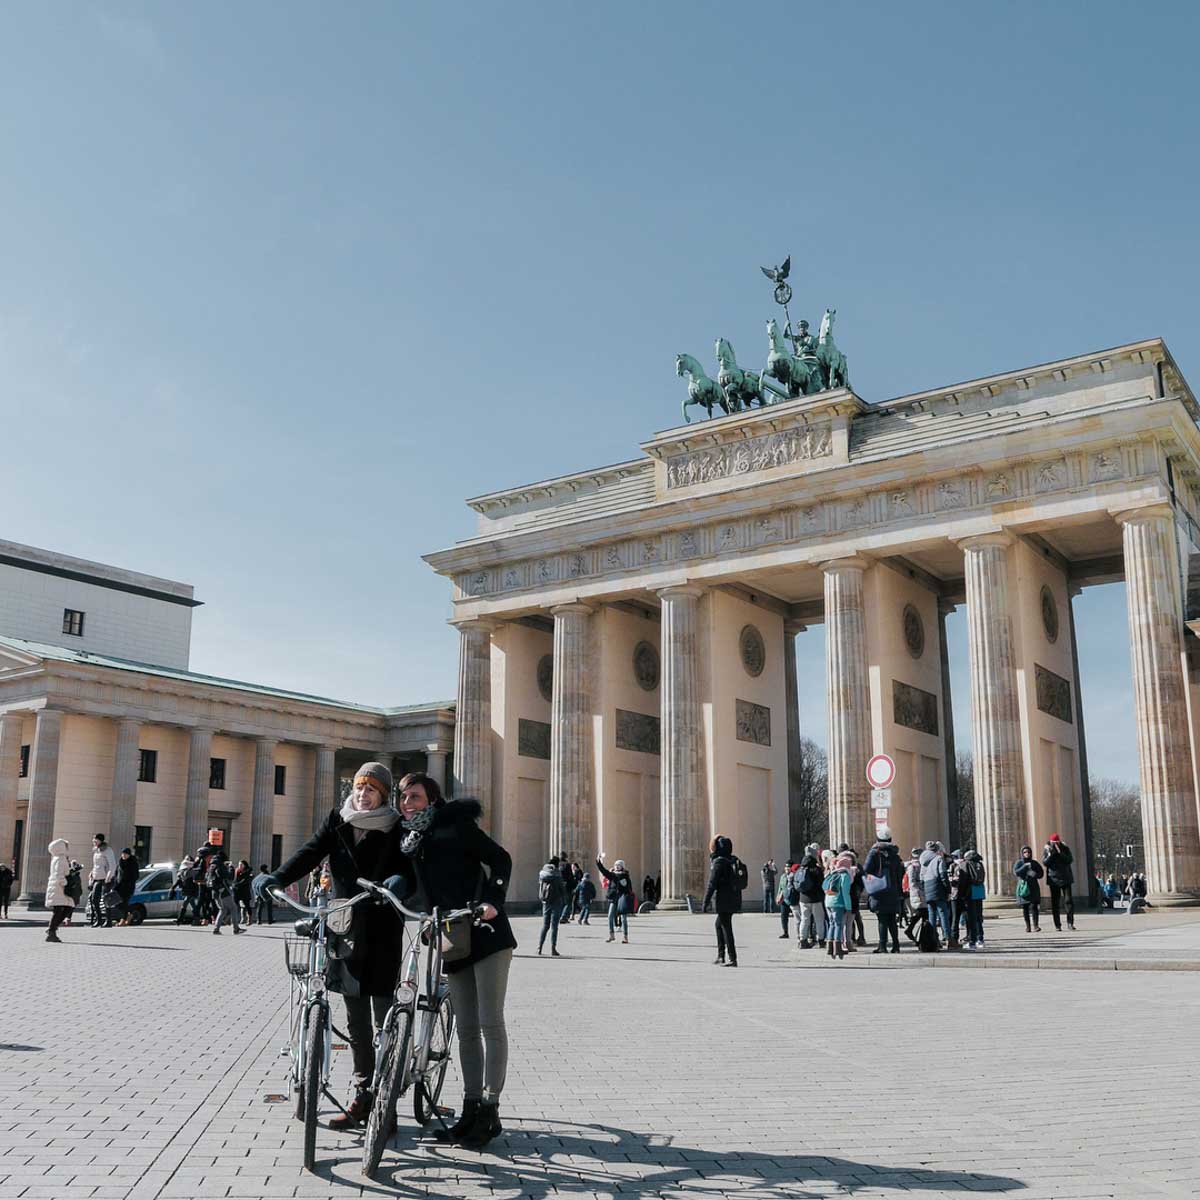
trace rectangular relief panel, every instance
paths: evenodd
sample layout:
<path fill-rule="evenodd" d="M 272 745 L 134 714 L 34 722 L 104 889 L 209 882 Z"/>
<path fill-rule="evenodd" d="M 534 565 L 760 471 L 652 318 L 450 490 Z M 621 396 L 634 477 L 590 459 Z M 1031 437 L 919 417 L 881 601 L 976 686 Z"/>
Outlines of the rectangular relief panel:
<path fill-rule="evenodd" d="M 769 708 L 743 699 L 736 699 L 736 736 L 738 740 L 764 746 L 771 746 L 771 714 Z"/>
<path fill-rule="evenodd" d="M 1069 724 L 1073 724 L 1071 689 L 1070 681 L 1035 663 L 1036 698 L 1037 709 Z"/>
<path fill-rule="evenodd" d="M 551 760 L 551 727 L 549 723 L 521 718 L 518 722 L 518 755 L 538 759 Z"/>
<path fill-rule="evenodd" d="M 615 725 L 616 747 L 620 749 L 659 755 L 661 742 L 660 733 L 660 720 L 657 716 L 624 710 L 617 709 Z"/>
<path fill-rule="evenodd" d="M 936 695 L 893 679 L 893 719 L 895 724 L 934 736 L 939 734 L 938 705 Z"/>

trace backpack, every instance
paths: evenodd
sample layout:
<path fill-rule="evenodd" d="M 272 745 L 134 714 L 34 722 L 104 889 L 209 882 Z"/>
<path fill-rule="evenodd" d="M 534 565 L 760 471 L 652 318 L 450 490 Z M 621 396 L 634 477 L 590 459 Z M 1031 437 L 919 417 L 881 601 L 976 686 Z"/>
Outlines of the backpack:
<path fill-rule="evenodd" d="M 732 861 L 734 881 L 735 885 L 739 891 L 744 891 L 748 885 L 748 870 L 745 864 L 738 857 L 732 857 Z"/>
<path fill-rule="evenodd" d="M 787 874 L 784 895 L 785 902 L 789 905 L 798 905 L 800 901 L 800 895 L 797 885 L 797 876 L 799 873 L 799 868 L 795 871 Z"/>
<path fill-rule="evenodd" d="M 229 890 L 229 878 L 227 864 L 219 858 L 214 858 L 208 870 L 206 882 L 215 895 L 221 895 Z"/>
<path fill-rule="evenodd" d="M 939 951 L 940 947 L 937 932 L 933 925 L 927 919 L 922 919 L 919 926 L 917 941 L 918 949 L 922 952 L 929 953 Z"/>
<path fill-rule="evenodd" d="M 83 890 L 81 878 L 81 871 L 77 869 L 68 870 L 64 891 L 67 896 L 73 900 L 77 901 L 82 898 Z"/>
<path fill-rule="evenodd" d="M 966 872 L 968 877 L 972 884 L 981 885 L 985 882 L 985 869 L 982 860 L 972 859 L 966 859 Z"/>

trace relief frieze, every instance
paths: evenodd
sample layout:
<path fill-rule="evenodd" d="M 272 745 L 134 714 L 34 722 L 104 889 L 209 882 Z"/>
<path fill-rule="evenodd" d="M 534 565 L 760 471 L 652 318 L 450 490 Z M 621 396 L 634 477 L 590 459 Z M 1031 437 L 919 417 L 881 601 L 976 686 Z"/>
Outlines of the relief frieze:
<path fill-rule="evenodd" d="M 771 743 L 770 709 L 765 706 L 738 698 L 736 702 L 736 738 L 741 741 L 769 747 Z"/>
<path fill-rule="evenodd" d="M 518 755 L 549 761 L 551 757 L 551 727 L 549 723 L 521 718 L 518 718 Z"/>
<path fill-rule="evenodd" d="M 673 456 L 667 460 L 667 490 L 697 485 L 829 456 L 833 453 L 831 426 L 827 423 L 757 436 L 744 441 Z"/>
<path fill-rule="evenodd" d="M 660 718 L 654 715 L 616 709 L 615 736 L 617 748 L 656 755 L 660 755 Z"/>
<path fill-rule="evenodd" d="M 1036 703 L 1039 710 L 1069 724 L 1073 724 L 1071 686 L 1068 680 L 1035 662 Z"/>
<path fill-rule="evenodd" d="M 939 728 L 938 715 L 938 703 L 936 695 L 893 679 L 893 719 L 895 724 L 934 736 L 938 735 Z"/>

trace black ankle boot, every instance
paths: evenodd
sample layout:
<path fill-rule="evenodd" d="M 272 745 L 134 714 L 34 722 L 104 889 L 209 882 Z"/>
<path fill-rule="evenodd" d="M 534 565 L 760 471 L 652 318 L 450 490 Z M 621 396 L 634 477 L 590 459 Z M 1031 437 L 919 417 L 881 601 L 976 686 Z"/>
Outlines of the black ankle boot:
<path fill-rule="evenodd" d="M 481 1101 L 477 1099 L 464 1098 L 462 1112 L 456 1123 L 448 1128 L 438 1128 L 434 1134 L 435 1140 L 445 1143 L 461 1141 L 465 1134 L 472 1129 L 476 1121 Z"/>
<path fill-rule="evenodd" d="M 487 1146 L 494 1138 L 504 1131 L 498 1115 L 498 1104 L 494 1102 L 480 1102 L 473 1126 L 461 1139 L 460 1143 L 464 1148 L 480 1150 Z"/>

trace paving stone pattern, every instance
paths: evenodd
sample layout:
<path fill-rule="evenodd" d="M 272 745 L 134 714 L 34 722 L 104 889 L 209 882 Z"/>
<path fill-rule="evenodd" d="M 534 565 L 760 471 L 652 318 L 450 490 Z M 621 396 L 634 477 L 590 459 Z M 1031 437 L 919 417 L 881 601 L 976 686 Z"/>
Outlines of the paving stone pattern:
<path fill-rule="evenodd" d="M 538 923 L 521 917 L 509 1005 L 512 1059 L 503 1112 L 507 1134 L 482 1155 L 420 1143 L 407 1119 L 374 1184 L 360 1178 L 358 1139 L 321 1131 L 317 1173 L 301 1168 L 301 1129 L 286 1107 L 263 1098 L 282 1089 L 288 991 L 278 925 L 239 936 L 166 925 L 104 931 L 64 929 L 62 946 L 46 945 L 39 927 L 0 927 L 7 976 L 0 1029 L 5 1104 L 0 1119 L 0 1200 L 360 1197 L 514 1198 L 660 1196 L 674 1200 L 929 1197 L 1144 1198 L 1200 1196 L 1199 987 L 1191 971 L 792 970 L 774 918 L 748 914 L 736 919 L 743 961 L 737 971 L 714 967 L 711 918 L 656 914 L 634 919 L 631 945 L 606 944 L 604 925 L 563 927 L 560 960 L 533 957 Z M 335 1075 L 341 1091 L 349 1074 L 348 1052 L 340 1052 Z"/>

